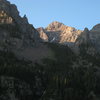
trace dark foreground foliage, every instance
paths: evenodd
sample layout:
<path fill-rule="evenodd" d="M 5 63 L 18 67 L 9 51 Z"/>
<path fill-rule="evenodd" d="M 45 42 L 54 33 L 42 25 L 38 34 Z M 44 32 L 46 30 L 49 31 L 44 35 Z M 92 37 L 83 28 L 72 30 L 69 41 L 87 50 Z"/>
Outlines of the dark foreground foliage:
<path fill-rule="evenodd" d="M 19 60 L 15 57 L 13 53 L 4 52 L 0 52 L 0 100 L 5 100 L 3 97 L 4 95 L 6 98 L 6 100 L 11 100 L 7 94 L 7 90 L 10 90 L 15 93 L 17 99 L 18 98 L 20 100 L 95 100 L 99 97 L 100 91 L 100 78 L 97 73 L 98 72 L 97 67 L 90 63 L 91 62 L 85 61 L 80 57 L 75 56 L 73 52 L 69 51 L 71 50 L 66 47 L 53 44 L 48 44 L 50 48 L 54 51 L 56 59 L 55 60 L 49 59 L 44 59 L 43 62 L 45 64 L 41 65 L 37 63 L 34 64 L 34 66 L 31 62 L 27 61 Z M 8 77 L 12 77 L 14 78 L 13 80 L 14 84 L 13 89 L 9 89 L 9 86 L 5 85 L 3 88 L 2 84 L 1 79 L 2 76 L 6 77 L 5 81 Z M 21 84 L 22 88 L 19 87 Z M 23 93 L 20 92 L 23 91 Z"/>

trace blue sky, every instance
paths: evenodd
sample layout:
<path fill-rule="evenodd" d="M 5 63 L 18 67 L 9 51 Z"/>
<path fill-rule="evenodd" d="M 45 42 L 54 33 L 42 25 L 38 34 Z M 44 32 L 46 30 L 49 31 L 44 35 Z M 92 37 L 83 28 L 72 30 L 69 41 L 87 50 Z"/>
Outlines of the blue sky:
<path fill-rule="evenodd" d="M 86 26 L 87 27 L 90 29 L 95 25 L 99 23 L 100 23 L 100 0 L 7 0 L 17 5 L 19 12 L 20 10 L 20 14 L 22 17 L 25 13 L 28 18 L 29 22 L 29 23 L 33 24 L 33 25 L 35 28 L 40 27 L 45 27 L 49 24 L 54 21 L 58 21 L 64 23 L 65 25 L 75 27 L 75 28 L 83 30 Z"/>

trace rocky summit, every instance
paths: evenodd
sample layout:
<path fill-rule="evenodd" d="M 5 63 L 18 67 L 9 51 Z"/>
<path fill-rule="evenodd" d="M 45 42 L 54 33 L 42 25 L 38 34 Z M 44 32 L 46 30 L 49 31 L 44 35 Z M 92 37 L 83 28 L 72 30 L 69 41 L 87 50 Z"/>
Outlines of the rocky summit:
<path fill-rule="evenodd" d="M 47 26 L 47 27 L 43 29 L 43 28 L 40 30 L 37 31 L 41 34 L 42 33 L 46 34 L 46 37 L 48 37 L 48 41 L 50 42 L 54 42 L 62 44 L 68 44 L 68 45 L 75 42 L 78 37 L 81 33 L 83 31 L 79 30 L 78 30 L 72 27 L 67 26 L 59 22 L 55 21 L 56 22 L 53 22 Z M 43 36 L 42 39 L 44 38 Z"/>
<path fill-rule="evenodd" d="M 100 41 L 99 43 L 100 37 L 100 24 L 95 25 L 91 30 L 88 30 L 88 28 L 85 28 L 84 31 L 75 29 L 75 28 L 67 26 L 62 23 L 55 21 L 54 21 L 45 28 L 38 28 L 37 31 L 39 32 L 40 36 L 40 37 L 42 40 L 44 42 L 57 43 L 69 46 L 74 52 L 78 53 L 79 51 L 79 46 L 82 44 L 87 44 L 91 46 L 92 48 L 91 53 L 92 51 L 92 55 L 94 51 L 99 52 L 100 50 Z"/>

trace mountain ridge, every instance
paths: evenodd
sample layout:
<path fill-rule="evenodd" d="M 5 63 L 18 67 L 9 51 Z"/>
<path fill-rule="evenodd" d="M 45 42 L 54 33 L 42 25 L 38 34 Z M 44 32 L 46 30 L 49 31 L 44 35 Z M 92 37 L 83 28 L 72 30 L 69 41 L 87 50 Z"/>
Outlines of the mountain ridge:
<path fill-rule="evenodd" d="M 55 21 L 50 24 L 45 28 L 43 28 L 40 30 L 37 29 L 40 34 L 42 34 L 41 31 L 44 32 L 45 36 L 46 34 L 46 38 L 47 36 L 49 40 L 47 41 L 52 42 L 56 42 L 64 44 L 66 44 L 66 42 L 75 42 L 76 39 L 82 31 L 80 30 L 78 30 L 72 27 L 67 26 L 59 22 Z M 55 40 L 52 39 L 56 38 L 55 39 Z"/>

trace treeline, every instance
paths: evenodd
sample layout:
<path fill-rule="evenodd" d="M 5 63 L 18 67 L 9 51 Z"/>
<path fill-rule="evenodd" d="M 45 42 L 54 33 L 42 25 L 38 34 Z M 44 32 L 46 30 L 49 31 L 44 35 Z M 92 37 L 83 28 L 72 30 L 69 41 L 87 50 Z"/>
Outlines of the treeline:
<path fill-rule="evenodd" d="M 1 52 L 0 53 L 0 75 L 12 76 L 18 79 L 20 79 L 28 83 L 32 87 L 33 93 L 32 100 L 35 98 L 35 100 L 77 100 L 95 100 L 99 97 L 100 91 L 100 78 L 98 74 L 97 75 L 98 70 L 97 67 L 92 63 L 91 65 L 91 60 L 84 60 L 81 54 L 81 57 L 76 56 L 68 47 L 63 46 L 56 44 L 46 44 L 48 43 L 44 44 L 47 45 L 54 51 L 55 57 L 57 59 L 43 59 L 43 64 L 41 65 L 37 63 L 34 64 L 34 66 L 31 62 L 27 61 L 19 60 L 15 57 L 13 53 Z M 26 99 L 21 99 L 24 100 Z"/>
<path fill-rule="evenodd" d="M 95 58 L 91 58 L 87 57 L 87 59 L 84 59 L 83 55 L 77 56 L 68 48 L 67 47 L 56 44 L 48 44 L 54 52 L 55 56 L 56 56 L 56 60 L 45 59 L 44 62 L 45 63 L 44 68 L 48 71 L 46 71 L 48 75 L 49 79 L 48 85 L 45 91 L 45 92 L 42 97 L 41 100 L 51 100 L 49 99 L 58 100 L 97 100 L 95 99 L 99 96 L 100 90 L 100 78 L 98 74 L 97 76 L 98 70 L 95 63 L 91 61 Z"/>

